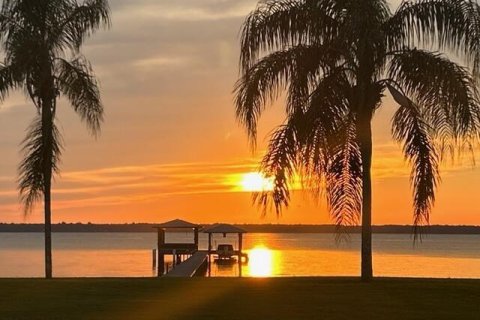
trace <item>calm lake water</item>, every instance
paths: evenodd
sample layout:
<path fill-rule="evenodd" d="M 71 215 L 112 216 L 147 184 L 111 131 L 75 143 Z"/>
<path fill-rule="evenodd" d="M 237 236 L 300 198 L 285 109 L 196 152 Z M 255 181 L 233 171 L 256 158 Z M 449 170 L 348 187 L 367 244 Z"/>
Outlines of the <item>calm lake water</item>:
<path fill-rule="evenodd" d="M 242 266 L 242 276 L 355 276 L 359 274 L 360 254 L 360 242 L 359 235 L 351 235 L 349 242 L 338 244 L 332 234 L 264 234 L 245 234 L 244 246 L 250 257 L 248 264 Z M 152 269 L 152 249 L 156 247 L 156 233 L 54 233 L 53 238 L 54 277 L 150 277 L 156 273 Z M 410 235 L 378 234 L 374 236 L 374 272 L 376 276 L 464 278 L 480 278 L 480 235 L 430 235 L 420 243 L 414 245 Z M 43 235 L 39 233 L 0 233 L 0 277 L 43 277 Z M 212 264 L 211 276 L 236 276 L 239 272 L 237 264 L 229 265 Z M 237 238 L 228 236 L 224 239 L 221 235 L 214 238 L 214 246 L 223 243 L 237 244 Z M 167 234 L 167 242 L 184 241 L 189 235 L 183 233 Z M 205 234 L 200 234 L 200 248 L 207 248 L 207 240 Z"/>

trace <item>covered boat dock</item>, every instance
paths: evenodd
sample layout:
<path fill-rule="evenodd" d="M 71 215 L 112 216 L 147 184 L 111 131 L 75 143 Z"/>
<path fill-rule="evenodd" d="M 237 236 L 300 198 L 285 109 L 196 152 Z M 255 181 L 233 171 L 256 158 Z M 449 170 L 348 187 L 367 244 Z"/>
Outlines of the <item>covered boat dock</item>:
<path fill-rule="evenodd" d="M 181 263 L 184 258 L 189 258 L 198 251 L 199 236 L 199 230 L 201 226 L 180 219 L 176 219 L 158 225 L 154 227 L 157 231 L 157 248 L 156 253 L 157 259 L 157 276 L 161 276 L 165 274 L 165 255 L 172 255 L 173 267 Z M 168 230 L 175 231 L 185 230 L 193 233 L 192 238 L 193 242 L 185 243 L 167 243 L 165 240 L 165 235 Z M 155 254 L 154 256 L 154 266 L 155 264 Z"/>
<path fill-rule="evenodd" d="M 242 276 L 242 267 L 241 269 L 242 260 L 248 261 L 248 255 L 245 253 L 243 253 L 243 236 L 247 231 L 236 226 L 228 224 L 216 224 L 203 230 L 203 232 L 208 234 L 208 245 L 209 267 L 209 272 L 211 269 L 212 255 L 216 255 L 219 259 L 224 253 L 218 251 L 218 250 L 212 248 L 212 241 L 215 235 L 221 234 L 225 238 L 229 234 L 238 234 L 238 248 L 233 250 L 227 254 L 227 260 L 236 256 L 238 264 L 239 276 Z"/>
<path fill-rule="evenodd" d="M 208 269 L 209 276 L 211 273 L 211 267 L 212 257 L 215 256 L 223 261 L 227 261 L 238 262 L 239 277 L 242 275 L 242 261 L 248 261 L 248 255 L 243 252 L 243 236 L 247 231 L 241 228 L 228 224 L 215 224 L 201 231 L 208 235 L 208 241 L 207 250 L 199 250 L 199 231 L 202 226 L 179 219 L 175 219 L 158 225 L 154 227 L 157 231 L 157 248 L 154 252 L 153 259 L 153 264 L 157 269 L 157 276 L 180 277 L 188 277 L 204 275 Z M 170 243 L 166 241 L 166 232 L 182 231 L 192 232 L 192 242 L 184 243 L 180 243 L 176 242 Z M 212 239 L 220 233 L 225 239 L 228 234 L 237 234 L 238 238 L 238 245 L 236 249 L 230 244 L 222 244 L 215 248 L 212 247 Z M 172 255 L 172 267 L 169 271 L 165 265 L 165 256 Z M 219 249 L 224 249 L 228 248 L 220 252 Z"/>

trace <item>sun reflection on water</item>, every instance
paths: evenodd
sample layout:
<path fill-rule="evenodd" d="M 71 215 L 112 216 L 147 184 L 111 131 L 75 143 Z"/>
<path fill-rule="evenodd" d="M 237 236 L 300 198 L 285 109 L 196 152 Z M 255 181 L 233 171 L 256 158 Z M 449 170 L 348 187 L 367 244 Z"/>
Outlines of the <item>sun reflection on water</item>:
<path fill-rule="evenodd" d="M 274 268 L 275 264 L 274 257 L 272 250 L 262 246 L 258 246 L 253 248 L 253 249 L 249 251 L 249 255 L 248 272 L 250 276 L 257 277 L 265 277 L 272 276 L 274 272 Z"/>

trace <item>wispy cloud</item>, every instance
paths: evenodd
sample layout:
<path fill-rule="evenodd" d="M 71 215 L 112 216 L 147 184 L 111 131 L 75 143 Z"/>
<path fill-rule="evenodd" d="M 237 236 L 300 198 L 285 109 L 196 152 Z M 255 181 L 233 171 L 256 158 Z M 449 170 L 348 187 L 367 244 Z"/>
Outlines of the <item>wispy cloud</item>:
<path fill-rule="evenodd" d="M 54 204 L 55 209 L 88 208 L 111 206 L 121 206 L 136 203 L 147 203 L 163 198 L 181 195 L 222 194 L 243 191 L 239 184 L 243 174 L 256 171 L 258 167 L 258 158 L 227 162 L 211 162 L 159 164 L 140 166 L 123 166 L 77 171 L 63 172 L 55 184 L 53 192 L 56 197 Z M 398 145 L 392 143 L 376 146 L 373 167 L 374 180 L 408 177 L 410 173 L 409 167 L 402 158 Z M 5 211 L 18 210 L 18 198 L 15 190 L 8 189 L 0 190 L 1 210 Z M 455 168 L 451 167 L 444 170 L 459 170 L 466 167 L 461 166 Z M 0 177 L 2 181 L 12 180 L 12 177 Z M 296 184 L 295 189 L 300 188 L 300 184 Z"/>
<path fill-rule="evenodd" d="M 4 100 L 0 105 L 0 113 L 7 112 L 13 109 L 14 109 L 25 106 L 25 104 L 29 103 L 26 98 L 21 95 L 21 93 L 16 92 L 16 93 L 9 96 L 9 98 Z"/>
<path fill-rule="evenodd" d="M 140 201 L 144 202 L 175 195 L 218 193 L 227 193 L 240 191 L 230 177 L 236 176 L 242 173 L 254 171 L 258 165 L 255 159 L 235 162 L 217 163 L 194 163 L 160 164 L 141 166 L 129 166 L 105 168 L 90 170 L 63 172 L 54 185 L 53 192 L 57 199 L 54 203 L 55 208 L 62 209 L 77 207 L 117 206 Z M 13 210 L 12 202 L 17 201 L 15 190 L 0 190 L 0 210 Z M 8 176 L 2 179 L 9 180 Z"/>
<path fill-rule="evenodd" d="M 162 67 L 166 67 L 185 66 L 191 61 L 189 58 L 175 57 L 158 56 L 137 60 L 132 64 L 136 67 L 145 68 L 149 68 L 156 67 L 154 68 Z"/>
<path fill-rule="evenodd" d="M 56 207 L 62 209 L 76 207 L 115 206 L 140 201 L 150 201 L 161 198 L 177 195 L 242 192 L 243 191 L 239 184 L 243 174 L 257 171 L 259 159 L 247 159 L 238 161 L 158 164 L 139 166 L 119 166 L 89 170 L 69 171 L 62 173 L 55 184 L 53 192 L 57 196 Z M 375 180 L 380 180 L 392 178 L 402 178 L 410 176 L 410 167 L 402 157 L 400 148 L 396 143 L 376 145 L 373 166 L 373 175 Z M 14 177 L 2 176 L 0 180 L 5 187 L 0 189 L 0 202 L 12 209 L 12 201 L 17 201 L 16 191 L 8 188 L 8 181 L 14 181 Z M 462 170 L 470 167 L 467 164 L 454 167 L 448 166 L 443 167 L 443 171 Z M 296 190 L 300 185 L 296 184 Z"/>
<path fill-rule="evenodd" d="M 133 15 L 148 18 L 162 19 L 178 21 L 204 21 L 225 19 L 244 16 L 255 7 L 256 1 L 248 0 L 226 1 L 228 0 L 204 0 L 200 1 L 196 0 L 166 0 L 162 1 L 144 1 L 140 7 L 137 2 L 126 2 L 122 5 L 118 7 L 120 13 L 127 15 Z"/>

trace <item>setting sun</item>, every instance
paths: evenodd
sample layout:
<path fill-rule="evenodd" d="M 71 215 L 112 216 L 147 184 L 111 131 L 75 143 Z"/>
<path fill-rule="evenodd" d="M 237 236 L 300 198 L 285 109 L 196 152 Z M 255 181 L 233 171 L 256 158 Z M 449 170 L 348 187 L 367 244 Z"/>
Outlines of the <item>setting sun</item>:
<path fill-rule="evenodd" d="M 256 172 L 251 172 L 242 175 L 240 183 L 242 190 L 247 191 L 255 192 L 262 191 L 268 191 L 273 189 L 273 182 L 271 178 L 266 178 L 263 174 Z"/>

